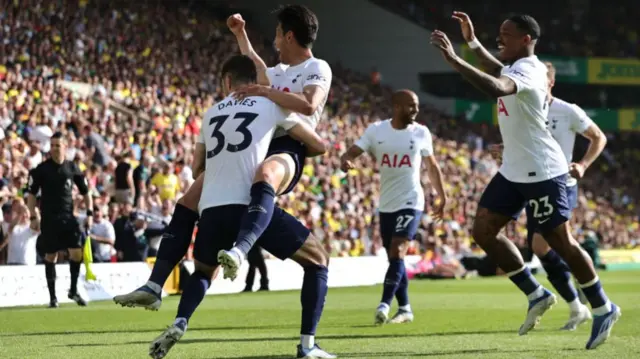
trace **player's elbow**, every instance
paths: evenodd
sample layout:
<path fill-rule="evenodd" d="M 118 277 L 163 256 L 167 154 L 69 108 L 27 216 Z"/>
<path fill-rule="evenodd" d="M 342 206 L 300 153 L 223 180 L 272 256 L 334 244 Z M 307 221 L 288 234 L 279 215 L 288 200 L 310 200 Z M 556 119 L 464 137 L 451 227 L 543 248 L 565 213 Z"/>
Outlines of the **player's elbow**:
<path fill-rule="evenodd" d="M 314 108 L 311 103 L 306 102 L 302 107 L 299 112 L 302 114 L 306 116 L 310 116 L 313 115 L 315 109 Z"/>
<path fill-rule="evenodd" d="M 324 142 L 318 142 L 313 145 L 308 147 L 308 157 L 312 157 L 324 155 L 328 150 L 328 144 Z"/>

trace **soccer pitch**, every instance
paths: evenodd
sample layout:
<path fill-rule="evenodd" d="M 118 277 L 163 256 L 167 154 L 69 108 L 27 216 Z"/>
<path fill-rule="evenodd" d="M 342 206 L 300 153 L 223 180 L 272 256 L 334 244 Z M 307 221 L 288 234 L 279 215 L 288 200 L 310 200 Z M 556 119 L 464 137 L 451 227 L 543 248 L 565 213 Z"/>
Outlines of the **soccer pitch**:
<path fill-rule="evenodd" d="M 373 327 L 373 316 L 381 294 L 381 286 L 338 289 L 330 289 L 323 318 L 318 331 L 317 340 L 322 347 L 343 358 L 640 358 L 640 272 L 601 272 L 601 277 L 611 299 L 621 307 L 623 314 L 608 342 L 593 352 L 584 350 L 590 328 L 590 321 L 574 332 L 558 331 L 568 317 L 568 307 L 561 301 L 546 315 L 538 328 L 525 337 L 518 337 L 517 331 L 524 318 L 526 307 L 525 299 L 505 277 L 451 281 L 411 281 L 410 298 L 417 319 L 411 324 Z M 46 358 L 51 359 L 88 358 L 92 359 L 147 358 L 148 343 L 173 321 L 179 296 L 166 298 L 159 313 L 120 307 L 111 302 L 97 302 L 84 309 L 67 303 L 58 309 L 28 307 L 0 309 L 0 349 L 2 359 Z M 166 358 L 212 359 L 235 358 L 256 359 L 294 358 L 299 336 L 300 305 L 297 291 L 207 296 L 193 317 L 186 335 L 172 350 Z M 546 279 L 539 278 L 547 286 Z"/>

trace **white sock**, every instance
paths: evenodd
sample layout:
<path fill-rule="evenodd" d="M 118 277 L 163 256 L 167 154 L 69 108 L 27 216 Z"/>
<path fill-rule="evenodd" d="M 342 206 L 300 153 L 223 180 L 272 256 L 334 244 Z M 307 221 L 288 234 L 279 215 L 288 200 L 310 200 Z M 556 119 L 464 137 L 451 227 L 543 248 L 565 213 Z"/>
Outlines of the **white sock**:
<path fill-rule="evenodd" d="M 315 339 L 313 335 L 301 335 L 301 341 L 300 339 L 301 346 L 305 349 L 309 349 L 314 347 L 315 343 Z"/>
<path fill-rule="evenodd" d="M 160 294 L 162 293 L 162 286 L 154 282 L 150 281 L 149 280 L 146 284 L 146 286 L 147 286 L 155 292 L 155 293 Z"/>
<path fill-rule="evenodd" d="M 186 318 L 179 317 L 175 319 L 174 324 L 174 325 L 178 325 L 182 323 L 184 323 L 184 327 L 185 333 L 188 325 L 188 322 Z"/>
<path fill-rule="evenodd" d="M 573 313 L 579 312 L 581 309 L 583 305 L 578 298 L 575 298 L 573 301 L 569 302 L 568 303 L 570 310 Z"/>
<path fill-rule="evenodd" d="M 403 311 L 410 312 L 412 311 L 411 308 L 410 304 L 406 304 L 408 305 L 400 306 L 399 309 Z"/>
<path fill-rule="evenodd" d="M 611 312 L 612 309 L 610 300 L 609 302 L 608 300 L 604 305 L 597 308 L 593 308 L 592 310 L 593 314 L 597 316 L 601 316 Z"/>
<path fill-rule="evenodd" d="M 527 296 L 528 300 L 531 301 L 541 298 L 545 293 L 545 291 L 544 287 L 540 285 L 536 290 L 528 295 Z"/>
<path fill-rule="evenodd" d="M 383 311 L 384 313 L 388 313 L 390 309 L 390 306 L 388 304 L 384 303 L 380 303 L 377 309 L 379 311 Z"/>

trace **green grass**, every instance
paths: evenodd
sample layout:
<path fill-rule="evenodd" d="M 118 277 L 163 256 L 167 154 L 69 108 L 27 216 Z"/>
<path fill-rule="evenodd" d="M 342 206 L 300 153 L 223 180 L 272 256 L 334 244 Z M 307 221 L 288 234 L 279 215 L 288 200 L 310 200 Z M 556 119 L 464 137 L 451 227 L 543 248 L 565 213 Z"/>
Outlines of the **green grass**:
<path fill-rule="evenodd" d="M 597 350 L 588 352 L 583 349 L 589 334 L 590 323 L 573 332 L 558 331 L 568 316 L 567 304 L 560 303 L 547 314 L 538 329 L 523 337 L 516 334 L 524 317 L 527 302 L 506 278 L 478 279 L 463 281 L 412 281 L 410 288 L 411 301 L 416 315 L 415 323 L 396 326 L 372 327 L 373 315 L 381 293 L 381 286 L 338 289 L 330 289 L 317 339 L 324 348 L 346 358 L 640 358 L 640 340 L 638 336 L 640 325 L 640 272 L 617 272 L 600 274 L 610 297 L 621 306 L 623 314 L 608 342 Z M 163 307 L 159 312 L 149 312 L 139 309 L 121 308 L 110 302 L 91 303 L 87 309 L 65 304 L 56 310 L 32 307 L 0 309 L 0 358 L 48 358 L 130 359 L 147 357 L 147 346 L 173 319 L 179 297 L 166 298 Z M 234 358 L 293 358 L 298 340 L 300 311 L 298 291 L 257 293 L 206 297 L 190 324 L 188 332 L 170 353 L 167 358 L 211 359 Z"/>

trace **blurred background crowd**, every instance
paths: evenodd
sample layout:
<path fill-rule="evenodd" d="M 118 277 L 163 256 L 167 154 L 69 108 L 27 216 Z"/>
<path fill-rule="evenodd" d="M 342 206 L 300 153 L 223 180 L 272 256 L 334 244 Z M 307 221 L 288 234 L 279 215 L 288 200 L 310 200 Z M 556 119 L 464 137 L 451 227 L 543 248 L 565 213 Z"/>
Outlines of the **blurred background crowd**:
<path fill-rule="evenodd" d="M 138 261 L 153 256 L 176 201 L 192 182 L 192 152 L 204 111 L 221 97 L 217 76 L 221 64 L 228 55 L 239 51 L 223 20 L 234 11 L 227 8 L 201 9 L 195 1 L 188 7 L 167 2 L 110 1 L 0 0 L 0 196 L 3 226 L 0 241 L 0 262 L 31 264 L 37 261 L 35 243 L 38 234 L 20 229 L 29 221 L 22 198 L 28 171 L 47 158 L 50 135 L 61 130 L 68 140 L 67 160 L 74 161 L 84 172 L 92 189 L 96 225 L 91 229 L 95 261 Z M 339 170 L 339 157 L 361 134 L 368 123 L 390 116 L 389 89 L 379 85 L 379 73 L 360 74 L 333 62 L 333 85 L 318 132 L 333 144 L 329 154 L 306 162 L 303 178 L 292 193 L 279 199 L 280 206 L 303 220 L 334 256 L 383 255 L 376 212 L 380 180 L 373 161 L 365 156 L 348 176 Z M 426 213 L 410 253 L 454 260 L 476 250 L 469 232 L 481 191 L 499 167 L 485 149 L 488 144 L 500 142 L 497 128 L 490 125 L 471 123 L 424 105 L 418 120 L 428 126 L 434 135 L 434 146 L 444 173 L 450 199 L 445 221 L 435 224 Z M 608 133 L 609 144 L 604 155 L 587 173 L 572 222 L 578 240 L 596 242 L 603 248 L 635 247 L 640 239 L 637 202 L 640 176 L 629 175 L 640 156 L 633 146 L 638 140 L 636 133 Z M 637 14 L 612 11 L 603 3 L 595 20 L 589 12 L 553 10 L 559 18 L 547 17 L 542 27 L 553 31 L 553 40 L 541 49 L 564 55 L 638 56 Z M 416 1 L 396 1 L 398 9 L 422 24 L 443 23 L 452 9 L 450 3 L 436 11 Z M 471 2 L 470 12 L 477 11 L 478 28 L 494 28 L 503 14 L 490 10 L 499 5 Z M 278 62 L 269 39 L 250 31 L 253 44 L 268 65 Z M 523 247 L 526 231 L 523 218 L 510 224 L 506 234 Z M 129 191 L 136 197 L 133 206 L 119 199 L 118 191 Z M 584 0 L 559 1 L 576 9 Z M 77 214 L 81 219 L 86 210 L 78 199 Z M 482 34 L 481 41 L 491 41 L 489 34 Z M 609 33 L 613 38 L 596 36 Z M 585 150 L 582 142 L 576 151 Z M 428 189 L 426 172 L 423 179 Z"/>

